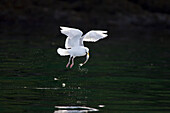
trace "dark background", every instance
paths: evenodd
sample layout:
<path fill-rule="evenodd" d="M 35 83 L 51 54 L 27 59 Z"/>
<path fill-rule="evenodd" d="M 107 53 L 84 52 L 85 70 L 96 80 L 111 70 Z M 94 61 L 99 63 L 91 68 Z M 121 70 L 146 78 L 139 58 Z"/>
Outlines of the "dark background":
<path fill-rule="evenodd" d="M 113 32 L 118 31 L 121 33 L 124 31 L 145 30 L 159 30 L 170 29 L 170 0 L 0 0 L 0 32 L 2 36 L 2 34 L 13 35 L 34 35 L 43 36 L 47 35 L 54 38 L 59 34 L 59 26 L 66 26 L 78 28 L 85 32 L 89 31 L 91 29 L 105 29 L 109 31 L 109 35 L 112 36 Z"/>
<path fill-rule="evenodd" d="M 126 112 L 133 113 L 161 113 L 170 111 L 170 40 L 170 0 L 0 0 L 0 112 L 7 113 L 51 113 L 58 110 L 54 107 L 60 105 L 68 106 L 72 105 L 81 106 L 86 106 L 96 108 L 102 113 L 113 113 L 111 112 L 122 113 Z M 65 26 L 77 28 L 81 30 L 85 33 L 93 29 L 104 30 L 108 30 L 108 37 L 95 43 L 84 42 L 84 45 L 90 49 L 90 59 L 81 69 L 78 64 L 85 61 L 85 57 L 75 58 L 75 63 L 72 69 L 66 69 L 65 67 L 68 61 L 68 57 L 60 57 L 56 52 L 57 47 L 64 48 L 64 43 L 66 36 L 60 33 L 60 26 Z M 100 108 L 99 105 L 104 105 L 104 108 Z M 63 82 L 66 86 L 62 86 Z"/>

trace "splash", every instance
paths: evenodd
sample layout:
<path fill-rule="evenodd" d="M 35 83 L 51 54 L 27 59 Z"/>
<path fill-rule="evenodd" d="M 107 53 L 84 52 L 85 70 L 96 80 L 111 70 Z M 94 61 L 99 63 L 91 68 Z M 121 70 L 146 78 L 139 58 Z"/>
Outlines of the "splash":
<path fill-rule="evenodd" d="M 88 73 L 88 69 L 86 68 L 81 68 L 81 66 L 79 66 L 78 71 L 81 72 Z"/>

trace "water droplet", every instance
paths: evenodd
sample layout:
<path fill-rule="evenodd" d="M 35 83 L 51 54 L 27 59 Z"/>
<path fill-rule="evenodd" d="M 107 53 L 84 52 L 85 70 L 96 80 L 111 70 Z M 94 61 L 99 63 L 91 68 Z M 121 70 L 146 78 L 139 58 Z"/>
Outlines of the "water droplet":
<path fill-rule="evenodd" d="M 82 101 L 78 101 L 76 102 L 80 104 L 81 102 Z"/>
<path fill-rule="evenodd" d="M 65 87 L 67 85 L 64 83 L 62 83 L 62 87 Z"/>
<path fill-rule="evenodd" d="M 106 106 L 104 105 L 98 105 L 98 107 L 102 108 Z"/>
<path fill-rule="evenodd" d="M 58 78 L 54 78 L 54 80 L 60 80 Z"/>

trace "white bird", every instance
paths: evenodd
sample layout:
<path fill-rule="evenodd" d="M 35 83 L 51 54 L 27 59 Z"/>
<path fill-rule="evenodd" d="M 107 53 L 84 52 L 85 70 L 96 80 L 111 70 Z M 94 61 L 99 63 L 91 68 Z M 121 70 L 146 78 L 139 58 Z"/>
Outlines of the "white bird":
<path fill-rule="evenodd" d="M 74 64 L 74 59 L 75 57 L 84 56 L 86 55 L 86 59 L 84 63 L 78 64 L 81 66 L 82 66 L 88 61 L 89 57 L 89 49 L 86 47 L 84 47 L 83 41 L 94 42 L 98 41 L 99 40 L 108 36 L 108 35 L 104 33 L 107 33 L 107 31 L 97 30 L 92 30 L 88 32 L 83 36 L 82 37 L 83 33 L 83 32 L 78 29 L 74 28 L 64 27 L 60 27 L 61 29 L 61 33 L 66 35 L 67 37 L 65 43 L 65 48 L 67 49 L 58 48 L 57 50 L 58 54 L 62 56 L 66 56 L 70 55 L 69 61 L 68 62 L 66 66 L 66 68 L 68 68 L 69 64 L 71 69 Z M 70 62 L 72 59 L 72 63 L 70 66 Z"/>

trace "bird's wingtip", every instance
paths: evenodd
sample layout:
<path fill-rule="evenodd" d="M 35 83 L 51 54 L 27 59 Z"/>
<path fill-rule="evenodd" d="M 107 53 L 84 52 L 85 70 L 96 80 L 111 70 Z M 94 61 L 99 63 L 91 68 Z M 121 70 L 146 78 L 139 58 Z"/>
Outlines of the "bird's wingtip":
<path fill-rule="evenodd" d="M 67 27 L 61 26 L 59 27 L 62 29 L 66 28 Z"/>
<path fill-rule="evenodd" d="M 105 33 L 108 33 L 108 31 L 102 31 L 103 35 Z"/>
<path fill-rule="evenodd" d="M 62 26 L 60 26 L 61 30 L 69 30 L 73 28 Z"/>
<path fill-rule="evenodd" d="M 109 35 L 106 34 L 102 34 L 102 38 L 105 38 Z"/>

